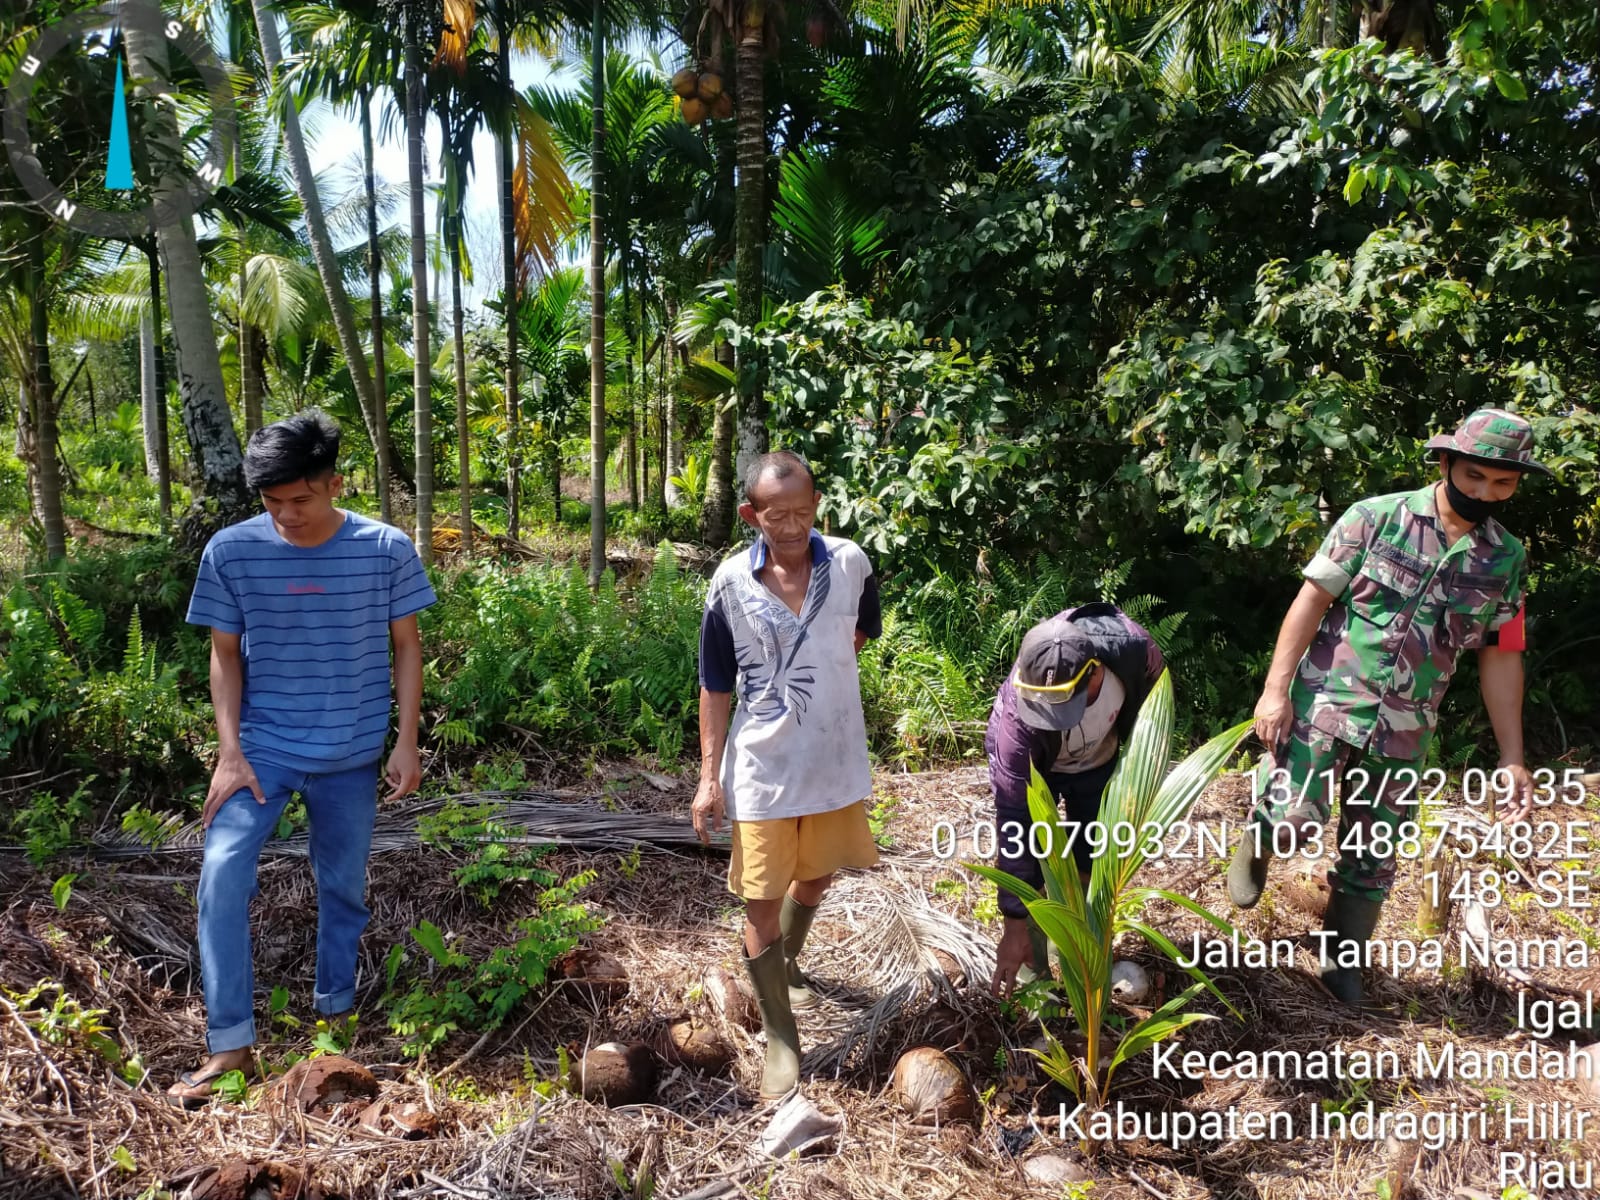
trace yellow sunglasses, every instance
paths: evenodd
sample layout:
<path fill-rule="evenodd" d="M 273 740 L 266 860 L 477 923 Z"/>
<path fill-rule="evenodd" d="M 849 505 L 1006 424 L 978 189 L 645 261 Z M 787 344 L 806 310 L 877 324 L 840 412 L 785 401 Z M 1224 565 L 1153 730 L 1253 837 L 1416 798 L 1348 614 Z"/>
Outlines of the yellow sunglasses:
<path fill-rule="evenodd" d="M 1099 665 L 1099 660 L 1090 658 L 1070 681 L 1063 684 L 1051 685 L 1032 685 L 1021 681 L 1019 672 L 1014 672 L 1013 683 L 1016 688 L 1032 693 L 1057 697 L 1049 703 L 1058 703 L 1068 699 L 1092 668 Z"/>

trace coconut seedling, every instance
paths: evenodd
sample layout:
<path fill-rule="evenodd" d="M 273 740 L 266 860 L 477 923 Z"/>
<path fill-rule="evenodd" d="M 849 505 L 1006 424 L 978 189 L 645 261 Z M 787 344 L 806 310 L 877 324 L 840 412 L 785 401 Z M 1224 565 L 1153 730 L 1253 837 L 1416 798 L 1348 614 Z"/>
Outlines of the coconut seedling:
<path fill-rule="evenodd" d="M 1236 1015 L 1237 1011 L 1196 966 L 1183 968 L 1196 982 L 1128 1029 L 1107 1058 L 1101 1045 L 1115 980 L 1112 946 L 1121 933 L 1136 932 L 1181 966 L 1182 955 L 1170 939 L 1142 917 L 1146 904 L 1161 899 L 1198 916 L 1229 936 L 1233 925 L 1187 897 L 1135 883 L 1150 846 L 1160 846 L 1173 823 L 1184 818 L 1251 729 L 1252 722 L 1243 722 L 1213 738 L 1166 774 L 1174 720 L 1171 675 L 1165 670 L 1145 702 L 1105 793 L 1099 818 L 1106 828 L 1152 831 L 1126 850 L 1096 855 L 1086 890 L 1066 838 L 1058 839 L 1041 861 L 1044 893 L 1014 876 L 984 864 L 968 864 L 972 870 L 1017 894 L 1061 956 L 1060 986 L 1084 1038 L 1082 1055 L 1076 1054 L 1045 1025 L 1046 1050 L 1034 1052 L 1046 1073 L 1094 1110 L 1104 1102 L 1117 1066 L 1197 1021 L 1212 1019 L 1209 1014 L 1182 1011 L 1204 989 Z M 1028 792 L 1030 817 L 1035 826 L 1055 828 L 1060 815 L 1048 786 L 1036 768 Z"/>

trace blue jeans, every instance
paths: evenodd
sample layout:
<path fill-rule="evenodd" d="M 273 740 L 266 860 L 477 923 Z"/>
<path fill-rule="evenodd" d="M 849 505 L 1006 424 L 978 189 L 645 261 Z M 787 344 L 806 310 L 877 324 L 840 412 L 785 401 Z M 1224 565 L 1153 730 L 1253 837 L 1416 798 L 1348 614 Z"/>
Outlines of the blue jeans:
<path fill-rule="evenodd" d="M 293 792 L 304 797 L 310 824 L 310 855 L 318 896 L 317 961 L 314 1006 L 319 1013 L 334 1014 L 353 1008 L 358 944 L 370 914 L 365 904 L 366 869 L 377 805 L 377 764 L 336 773 L 315 774 L 251 762 L 267 802 L 259 804 L 248 788 L 224 801 L 207 831 L 198 897 L 198 935 L 207 1018 L 207 1045 L 212 1054 L 247 1047 L 257 1040 L 253 1012 L 254 982 L 248 904 L 257 893 L 258 858 Z"/>

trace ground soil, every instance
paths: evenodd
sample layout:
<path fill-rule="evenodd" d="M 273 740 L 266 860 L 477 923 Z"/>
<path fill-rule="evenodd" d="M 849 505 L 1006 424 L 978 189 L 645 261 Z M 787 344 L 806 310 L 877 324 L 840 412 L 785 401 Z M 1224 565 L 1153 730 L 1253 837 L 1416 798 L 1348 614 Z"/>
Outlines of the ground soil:
<path fill-rule="evenodd" d="M 405 1057 L 380 1008 L 386 954 L 425 918 L 469 952 L 490 946 L 527 905 L 514 889 L 484 910 L 451 883 L 452 859 L 401 834 L 380 836 L 371 871 L 373 920 L 364 944 L 359 1028 L 347 1053 L 378 1075 L 386 1099 L 437 1114 L 439 1135 L 409 1142 L 362 1128 L 353 1110 L 287 1114 L 258 1086 L 245 1101 L 183 1113 L 161 1102 L 165 1086 L 199 1057 L 204 1023 L 192 948 L 197 855 L 192 848 L 141 857 L 84 857 L 36 871 L 17 855 L 0 854 L 0 1197 L 194 1195 L 229 1157 L 292 1164 L 326 1195 L 464 1197 L 734 1196 L 936 1200 L 1022 1196 L 1140 1198 L 1511 1197 L 1495 1176 L 1498 1154 L 1511 1148 L 1567 1164 L 1600 1158 L 1600 1106 L 1572 1082 L 1397 1078 L 1365 1084 L 1307 1078 L 1174 1080 L 1153 1078 L 1148 1052 L 1121 1067 L 1111 1099 L 1142 1113 L 1291 1112 L 1301 1128 L 1311 1110 L 1442 1111 L 1493 1108 L 1509 1097 L 1589 1112 L 1586 1136 L 1526 1137 L 1503 1127 L 1432 1150 L 1396 1140 L 1195 1138 L 1173 1148 L 1141 1137 L 1087 1148 L 1060 1136 L 1059 1105 L 1072 1100 L 1040 1072 L 1025 1048 L 1040 1036 L 1039 1022 L 998 1006 L 985 989 L 996 926 L 992 891 L 963 867 L 975 828 L 993 815 L 982 769 L 879 776 L 873 803 L 882 823 L 883 865 L 843 879 L 819 916 L 804 961 L 826 999 L 800 1022 L 807 1053 L 803 1095 L 842 1127 L 816 1154 L 772 1160 L 752 1151 L 773 1110 L 756 1102 L 761 1040 L 716 1015 L 704 979 L 717 966 L 740 976 L 737 908 L 725 890 L 726 847 L 704 850 L 656 835 L 688 811 L 688 782 L 619 765 L 540 802 L 582 808 L 599 793 L 611 825 L 648 827 L 661 845 L 560 848 L 545 861 L 565 875 L 591 867 L 598 875 L 584 898 L 607 922 L 585 940 L 627 968 L 626 994 L 552 983 L 486 1036 L 461 1032 L 424 1060 Z M 1371 1012 L 1341 1009 L 1318 982 L 1315 955 L 1303 945 L 1290 966 L 1216 970 L 1213 980 L 1239 1016 L 1207 996 L 1197 1006 L 1220 1017 L 1184 1031 L 1183 1049 L 1394 1048 L 1408 1064 L 1419 1040 L 1493 1050 L 1527 1045 L 1514 1020 L 1519 994 L 1553 1000 L 1600 992 L 1600 974 L 1572 968 L 1536 968 L 1525 982 L 1494 966 L 1368 974 Z M 273 986 L 286 986 L 297 1027 L 275 1020 L 259 1051 L 267 1075 L 311 1050 L 315 901 L 306 859 L 290 852 L 263 859 L 255 929 L 259 1020 Z M 665 1064 L 649 1102 L 615 1109 L 587 1102 L 558 1086 L 560 1057 L 601 1042 L 638 1040 L 660 1049 L 668 1023 L 685 1015 L 716 1025 L 737 1053 L 730 1068 L 708 1077 Z M 1277 865 L 1267 899 L 1248 914 L 1230 909 L 1222 884 L 1225 862 L 1208 843 L 1196 856 L 1153 862 L 1147 880 L 1235 920 L 1246 936 L 1298 940 L 1321 924 L 1315 894 L 1297 865 Z M 886 1084 L 903 1050 L 929 1043 L 950 1053 L 981 1097 L 976 1123 L 913 1126 Z M 1486 916 L 1499 939 L 1587 939 L 1600 962 L 1593 909 L 1545 905 L 1523 885 Z M 148 1069 L 132 1086 L 115 1074 L 78 1023 L 46 1017 L 57 993 L 21 998 L 47 980 L 80 1008 L 103 1010 L 104 1035 Z M 1240 820 L 1249 781 L 1230 774 L 1207 791 L 1192 818 L 1211 829 Z M 1406 863 L 1379 933 L 1393 940 L 1414 932 L 1422 866 Z M 1116 949 L 1155 977 L 1159 1001 L 1187 982 L 1144 938 L 1127 934 Z M 1183 948 L 1204 924 L 1193 913 L 1157 900 L 1146 917 Z M 1071 1159 L 1077 1182 L 1033 1183 L 1025 1164 L 1046 1153 Z M 1600 867 L 1593 849 L 1537 865 L 1569 874 Z M 52 902 L 51 883 L 76 872 L 64 910 Z M 1591 822 L 1589 843 L 1600 841 L 1600 809 L 1561 812 Z M 1554 1199 L 1584 1193 L 1547 1186 L 1530 1193 Z M 402 829 L 401 812 L 387 810 L 380 828 Z"/>

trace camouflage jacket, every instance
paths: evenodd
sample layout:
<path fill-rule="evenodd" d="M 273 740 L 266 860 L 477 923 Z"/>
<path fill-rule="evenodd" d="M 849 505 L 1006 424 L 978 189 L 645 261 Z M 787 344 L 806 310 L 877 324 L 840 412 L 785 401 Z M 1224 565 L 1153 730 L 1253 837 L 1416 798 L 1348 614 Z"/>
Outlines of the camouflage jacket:
<path fill-rule="evenodd" d="M 1331 529 L 1303 576 L 1336 596 L 1300 664 L 1290 693 L 1295 712 L 1314 726 L 1376 756 L 1412 761 L 1423 759 L 1434 731 L 1437 711 L 1462 651 L 1492 645 L 1521 650 L 1521 609 L 1527 564 L 1522 544 L 1491 517 L 1448 546 L 1432 483 L 1416 491 L 1366 499 L 1350 508 Z"/>

